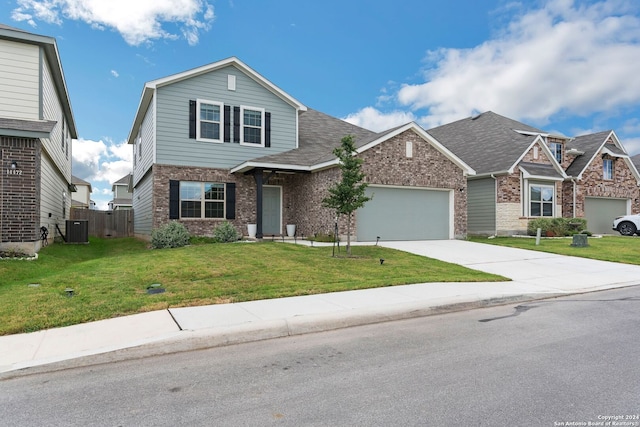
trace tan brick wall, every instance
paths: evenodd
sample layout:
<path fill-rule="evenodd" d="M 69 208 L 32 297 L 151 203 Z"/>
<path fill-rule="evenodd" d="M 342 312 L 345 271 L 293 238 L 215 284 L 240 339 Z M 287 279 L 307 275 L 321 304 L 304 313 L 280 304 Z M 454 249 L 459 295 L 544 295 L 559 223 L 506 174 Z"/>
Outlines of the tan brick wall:
<path fill-rule="evenodd" d="M 594 197 L 617 198 L 631 199 L 633 213 L 640 213 L 639 189 L 635 178 L 631 170 L 627 165 L 624 159 L 606 156 L 605 158 L 609 158 L 613 160 L 613 180 L 603 180 L 603 156 L 598 154 L 586 169 L 576 186 L 576 198 L 575 217 L 585 217 L 584 207 L 585 197 Z M 573 183 L 570 181 L 566 181 L 563 187 L 563 216 L 568 217 L 574 217 L 573 206 Z M 613 143 L 609 140 L 607 143 Z"/>
<path fill-rule="evenodd" d="M 359 156 L 364 160 L 362 169 L 366 176 L 365 181 L 370 184 L 454 189 L 454 203 L 455 217 L 454 231 L 456 237 L 466 237 L 467 213 L 467 203 L 466 180 L 461 169 L 413 131 L 407 131 L 364 152 Z M 335 217 L 334 211 L 321 207 L 321 200 L 328 195 L 327 189 L 340 179 L 340 171 L 337 167 L 309 175 L 298 175 L 294 177 L 291 189 L 294 194 L 291 199 L 298 208 L 292 219 L 298 226 L 299 234 L 310 235 L 320 232 L 324 233 L 333 232 Z M 413 157 L 406 158 L 406 141 L 411 141 L 413 145 Z M 340 220 L 339 234 L 346 234 L 346 221 Z M 357 225 L 354 220 L 352 224 L 352 236 L 357 235 Z"/>
<path fill-rule="evenodd" d="M 235 226 L 237 230 L 245 235 L 247 234 L 246 224 L 256 222 L 255 183 L 253 176 L 233 175 L 227 170 L 193 167 L 162 165 L 155 164 L 154 168 L 153 183 L 153 215 L 152 228 L 156 229 L 169 222 L 169 180 L 229 183 L 236 183 L 236 219 L 228 221 Z M 181 219 L 180 222 L 184 224 L 191 234 L 204 236 L 211 235 L 215 227 L 225 220 L 219 219 Z"/>
<path fill-rule="evenodd" d="M 455 219 L 455 237 L 466 237 L 466 180 L 461 169 L 412 131 L 407 131 L 361 154 L 366 181 L 371 184 L 454 189 Z M 322 207 L 322 201 L 328 194 L 328 188 L 340 180 L 340 169 L 336 167 L 309 174 L 277 174 L 269 180 L 268 185 L 281 185 L 283 190 L 283 225 L 296 223 L 298 236 L 308 236 L 318 233 L 334 233 L 335 215 L 333 210 Z M 246 235 L 246 224 L 256 222 L 256 186 L 253 176 L 231 175 L 228 170 L 162 165 L 154 165 L 153 186 L 153 229 L 157 228 L 169 222 L 169 180 L 217 182 L 236 182 L 236 219 L 231 221 L 238 230 Z M 210 235 L 215 227 L 222 220 L 208 219 L 185 219 L 181 221 L 193 235 Z M 406 141 L 413 141 L 413 158 L 406 158 Z M 339 233 L 346 236 L 346 222 L 341 218 Z M 352 236 L 358 235 L 354 216 L 352 223 Z"/>

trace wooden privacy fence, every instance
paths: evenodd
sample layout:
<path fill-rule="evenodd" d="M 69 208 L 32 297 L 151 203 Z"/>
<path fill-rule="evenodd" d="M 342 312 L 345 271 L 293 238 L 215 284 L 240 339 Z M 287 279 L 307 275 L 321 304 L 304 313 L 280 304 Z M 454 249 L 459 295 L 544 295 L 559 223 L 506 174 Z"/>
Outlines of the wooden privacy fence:
<path fill-rule="evenodd" d="M 133 230 L 133 210 L 102 211 L 85 209 L 71 209 L 71 219 L 76 220 L 88 220 L 88 230 L 89 236 L 104 238 L 111 237 L 130 237 L 134 235 Z"/>

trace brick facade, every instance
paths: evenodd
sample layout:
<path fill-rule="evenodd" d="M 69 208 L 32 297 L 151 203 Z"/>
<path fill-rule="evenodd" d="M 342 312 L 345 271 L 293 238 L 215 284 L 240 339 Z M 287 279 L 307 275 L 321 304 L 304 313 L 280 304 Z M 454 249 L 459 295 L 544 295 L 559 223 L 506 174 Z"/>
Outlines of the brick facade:
<path fill-rule="evenodd" d="M 363 160 L 363 171 L 369 184 L 401 186 L 415 186 L 427 188 L 454 190 L 455 230 L 456 237 L 466 237 L 467 210 L 466 179 L 461 169 L 413 131 L 407 131 L 366 151 L 360 155 Z M 322 201 L 328 194 L 327 189 L 340 179 L 340 170 L 338 166 L 312 173 L 282 174 L 273 175 L 266 184 L 282 186 L 282 230 L 286 224 L 297 224 L 297 236 L 309 236 L 318 233 L 330 233 L 334 232 L 335 214 L 333 210 L 322 207 Z M 229 170 L 163 165 L 155 164 L 153 168 L 153 229 L 157 228 L 169 222 L 169 180 L 236 183 L 236 218 L 230 221 L 242 234 L 247 235 L 246 224 L 256 223 L 256 185 L 253 176 L 229 174 Z M 181 219 L 190 233 L 196 235 L 209 235 L 222 220 L 210 219 Z M 406 155 L 406 141 L 412 142 L 413 155 L 410 159 Z M 347 223 L 342 219 L 339 224 L 339 234 L 346 235 Z M 354 214 L 352 225 L 352 237 L 357 235 L 357 225 Z"/>
<path fill-rule="evenodd" d="M 631 199 L 631 212 L 635 213 L 640 212 L 639 188 L 636 180 L 631 170 L 622 158 L 597 154 L 582 174 L 582 178 L 575 183 L 575 212 L 573 207 L 574 193 L 574 183 L 570 181 L 565 182 L 563 188 L 563 217 L 585 217 L 585 197 L 593 197 Z M 613 159 L 613 180 L 603 180 L 603 162 L 604 158 Z M 614 144 L 610 139 L 606 144 Z"/>
<path fill-rule="evenodd" d="M 39 139 L 0 136 L 0 147 L 2 163 L 0 182 L 0 249 L 11 249 L 33 254 L 39 249 L 40 205 L 40 165 L 41 145 Z M 14 171 L 10 165 L 15 161 L 18 166 Z"/>

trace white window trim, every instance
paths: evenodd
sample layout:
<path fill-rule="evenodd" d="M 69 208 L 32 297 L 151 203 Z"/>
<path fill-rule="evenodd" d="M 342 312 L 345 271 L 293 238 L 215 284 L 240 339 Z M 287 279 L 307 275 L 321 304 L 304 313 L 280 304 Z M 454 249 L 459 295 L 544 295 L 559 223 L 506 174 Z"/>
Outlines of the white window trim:
<path fill-rule="evenodd" d="M 556 217 L 556 203 L 557 195 L 556 188 L 555 184 L 544 184 L 535 182 L 537 183 L 528 183 L 527 187 L 526 200 L 526 204 L 525 206 L 527 211 L 525 216 L 535 218 L 552 218 Z M 544 215 L 536 216 L 531 215 L 531 187 L 535 187 L 548 188 L 552 189 L 553 193 L 553 198 L 551 203 L 552 207 L 552 216 L 542 216 Z"/>
<path fill-rule="evenodd" d="M 223 143 L 224 121 L 224 104 L 220 102 L 213 101 L 201 99 L 196 99 L 196 141 L 219 143 Z M 200 119 L 201 111 L 201 104 L 217 105 L 220 109 L 220 121 L 218 122 L 219 126 L 219 131 L 220 139 L 215 139 L 205 138 L 201 137 L 201 117 Z M 205 121 L 207 122 L 216 123 L 212 121 Z"/>
<path fill-rule="evenodd" d="M 226 219 L 227 193 L 227 187 L 225 183 L 209 181 L 204 182 L 198 181 L 180 181 L 179 213 L 180 220 L 221 220 Z M 182 199 L 181 188 L 183 182 L 188 183 L 196 183 L 200 184 L 200 199 Z M 211 200 L 207 201 L 205 198 L 205 184 L 218 184 L 223 186 L 224 196 L 224 200 Z M 200 209 L 201 211 L 199 217 L 183 217 L 182 212 L 182 201 L 197 201 L 201 203 Z M 221 203 L 223 204 L 223 217 L 209 218 L 205 216 L 206 209 L 205 207 L 206 203 Z"/>
<path fill-rule="evenodd" d="M 241 105 L 240 108 L 240 144 L 245 146 L 260 147 L 265 147 L 265 109 L 263 108 L 249 106 L 245 106 Z M 257 111 L 261 112 L 261 144 L 250 143 L 244 142 L 244 126 L 245 128 L 244 119 L 244 110 L 250 110 Z"/>
<path fill-rule="evenodd" d="M 614 176 L 614 167 L 613 160 L 611 159 L 603 159 L 603 180 L 609 181 L 613 180 Z M 610 171 L 611 174 L 608 178 L 606 175 L 606 170 L 605 165 L 608 161 L 609 162 L 611 166 Z"/>

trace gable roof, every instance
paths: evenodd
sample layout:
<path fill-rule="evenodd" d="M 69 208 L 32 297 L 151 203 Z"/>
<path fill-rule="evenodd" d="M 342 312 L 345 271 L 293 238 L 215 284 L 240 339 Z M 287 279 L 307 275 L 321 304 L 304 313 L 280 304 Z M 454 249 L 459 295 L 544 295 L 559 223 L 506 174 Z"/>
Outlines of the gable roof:
<path fill-rule="evenodd" d="M 197 76 L 221 69 L 228 66 L 233 66 L 237 68 L 253 80 L 268 90 L 299 111 L 306 111 L 307 107 L 272 83 L 236 57 L 231 57 L 226 59 L 165 77 L 147 82 L 144 87 L 134 121 L 127 140 L 129 144 L 134 144 L 136 134 L 135 132 L 142 122 L 148 109 L 156 89 L 168 85 Z"/>
<path fill-rule="evenodd" d="M 624 149 L 613 129 L 600 132 L 576 137 L 567 144 L 585 154 L 577 156 L 566 171 L 568 175 L 580 179 L 582 175 L 594 159 L 599 155 L 605 153 L 622 158 L 631 170 L 638 182 L 640 182 L 640 175 L 636 166 Z M 614 145 L 606 144 L 610 138 Z"/>
<path fill-rule="evenodd" d="M 504 173 L 511 170 L 541 134 L 546 136 L 547 132 L 489 111 L 481 114 L 456 121 L 451 123 L 427 130 L 427 132 L 448 149 L 454 153 L 475 170 L 477 174 Z"/>
<path fill-rule="evenodd" d="M 69 95 L 55 38 L 32 33 L 5 25 L 0 24 L 0 39 L 21 43 L 36 45 L 41 48 L 48 62 L 55 88 L 61 103 L 61 107 L 64 112 L 67 119 L 67 126 L 72 138 L 78 138 L 76 126 L 71 106 Z M 28 123 L 22 125 L 29 127 L 38 126 L 38 121 L 33 121 L 32 125 Z M 39 128 L 36 132 L 42 132 Z M 22 121 L 26 123 L 32 121 Z M 35 136 L 39 138 L 44 136 Z M 43 137 L 50 137 L 48 135 Z"/>
<path fill-rule="evenodd" d="M 354 135 L 357 153 L 361 153 L 407 130 L 412 130 L 428 141 L 437 149 L 467 173 L 474 174 L 473 169 L 466 164 L 413 122 L 378 133 L 357 126 L 342 120 L 312 109 L 308 110 L 299 114 L 299 147 L 282 153 L 266 156 L 242 163 L 231 170 L 232 173 L 245 172 L 255 168 L 262 168 L 295 171 L 316 171 L 335 166 L 339 163 L 332 151 L 339 146 L 342 138 L 347 135 Z"/>
<path fill-rule="evenodd" d="M 72 175 L 71 179 L 71 183 L 74 185 L 83 185 L 88 186 L 90 194 L 92 192 L 92 188 L 91 183 L 88 182 L 77 177 Z"/>
<path fill-rule="evenodd" d="M 637 170 L 640 170 L 640 154 L 636 154 L 630 158 L 631 162 L 633 163 Z"/>

